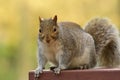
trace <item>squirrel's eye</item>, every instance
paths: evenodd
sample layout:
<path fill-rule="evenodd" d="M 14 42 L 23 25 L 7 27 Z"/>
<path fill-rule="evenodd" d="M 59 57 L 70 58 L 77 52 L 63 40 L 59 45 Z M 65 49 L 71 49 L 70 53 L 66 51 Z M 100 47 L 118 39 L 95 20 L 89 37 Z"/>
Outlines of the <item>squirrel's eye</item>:
<path fill-rule="evenodd" d="M 42 32 L 40 28 L 39 30 L 40 34 Z"/>
<path fill-rule="evenodd" d="M 54 28 L 53 31 L 56 32 L 56 28 Z"/>

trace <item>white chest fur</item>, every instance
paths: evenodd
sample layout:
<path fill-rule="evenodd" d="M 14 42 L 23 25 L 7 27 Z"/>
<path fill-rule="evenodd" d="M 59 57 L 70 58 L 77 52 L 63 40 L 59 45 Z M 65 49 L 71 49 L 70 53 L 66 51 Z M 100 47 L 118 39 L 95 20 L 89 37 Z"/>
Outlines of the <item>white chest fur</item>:
<path fill-rule="evenodd" d="M 61 42 L 56 41 L 56 42 L 49 44 L 45 44 L 44 47 L 44 54 L 48 61 L 52 62 L 55 66 L 56 65 L 58 64 L 58 57 L 59 59 L 58 55 L 59 57 L 59 52 L 61 51 L 61 47 L 62 47 L 60 43 Z"/>

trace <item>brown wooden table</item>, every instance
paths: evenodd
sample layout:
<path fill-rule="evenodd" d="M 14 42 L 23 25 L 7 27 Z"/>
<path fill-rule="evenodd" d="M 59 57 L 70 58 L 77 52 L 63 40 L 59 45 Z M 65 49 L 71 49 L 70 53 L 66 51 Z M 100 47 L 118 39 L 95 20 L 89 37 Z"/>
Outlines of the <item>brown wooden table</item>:
<path fill-rule="evenodd" d="M 42 73 L 38 79 L 39 80 L 120 80 L 120 69 L 90 69 L 88 70 L 67 70 L 61 71 L 61 74 L 57 75 L 56 75 L 51 71 L 44 71 L 43 74 Z M 30 71 L 29 74 L 29 80 L 35 80 L 34 75 L 34 71 Z"/>

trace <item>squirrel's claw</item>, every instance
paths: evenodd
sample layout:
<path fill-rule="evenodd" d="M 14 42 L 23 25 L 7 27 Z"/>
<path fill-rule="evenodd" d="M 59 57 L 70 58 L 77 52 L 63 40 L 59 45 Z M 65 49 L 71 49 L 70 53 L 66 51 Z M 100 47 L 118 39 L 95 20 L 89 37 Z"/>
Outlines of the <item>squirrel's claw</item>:
<path fill-rule="evenodd" d="M 85 64 L 86 65 L 80 65 L 80 67 L 78 67 L 82 70 L 85 69 L 89 69 L 89 65 Z"/>
<path fill-rule="evenodd" d="M 53 70 L 55 74 L 60 74 L 61 69 L 60 68 L 56 68 Z"/>
<path fill-rule="evenodd" d="M 37 68 L 35 71 L 35 78 L 38 78 L 42 72 L 42 69 L 41 68 Z"/>

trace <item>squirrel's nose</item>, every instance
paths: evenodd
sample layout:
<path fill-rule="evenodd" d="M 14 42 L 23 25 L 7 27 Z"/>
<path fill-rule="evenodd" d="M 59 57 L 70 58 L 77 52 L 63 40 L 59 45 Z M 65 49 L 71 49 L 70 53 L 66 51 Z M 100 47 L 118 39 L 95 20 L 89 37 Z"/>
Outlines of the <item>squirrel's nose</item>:
<path fill-rule="evenodd" d="M 49 43 L 50 41 L 50 39 L 47 35 L 46 40 L 46 42 Z"/>

